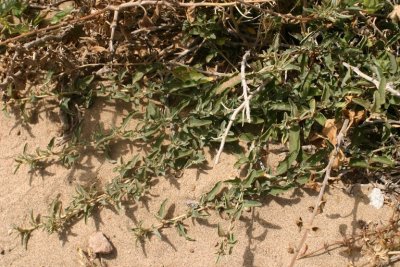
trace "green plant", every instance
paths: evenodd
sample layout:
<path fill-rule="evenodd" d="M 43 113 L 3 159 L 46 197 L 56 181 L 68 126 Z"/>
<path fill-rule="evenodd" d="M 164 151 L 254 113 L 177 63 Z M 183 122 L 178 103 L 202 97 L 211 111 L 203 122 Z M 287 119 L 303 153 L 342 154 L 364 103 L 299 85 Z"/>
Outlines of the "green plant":
<path fill-rule="evenodd" d="M 113 143 L 124 141 L 148 147 L 145 153 L 132 156 L 129 160 L 120 160 L 115 167 L 116 177 L 102 189 L 77 187 L 76 194 L 65 209 L 57 198 L 51 206 L 48 216 L 32 220 L 30 228 L 16 227 L 25 245 L 34 230 L 42 229 L 51 233 L 63 231 L 72 220 L 90 217 L 95 209 L 110 206 L 120 208 L 126 201 L 138 201 L 150 191 L 150 183 L 156 176 L 177 175 L 189 167 L 202 167 L 205 162 L 204 148 L 218 149 L 215 164 L 222 152 L 228 149 L 237 155 L 236 167 L 245 170 L 244 176 L 218 183 L 184 214 L 171 218 L 165 218 L 166 200 L 157 214 L 160 224 L 148 226 L 142 221 L 131 229 L 141 243 L 152 235 L 160 237 L 162 228 L 175 227 L 180 235 L 191 241 L 184 220 L 205 217 L 212 211 L 225 214 L 230 225 L 227 230 L 218 227 L 220 239 L 217 250 L 219 256 L 230 254 L 236 242 L 234 227 L 244 210 L 261 206 L 260 196 L 299 187 L 311 179 L 319 180 L 325 171 L 331 154 L 334 150 L 338 157 L 332 164 L 334 172 L 341 174 L 344 167 L 351 167 L 353 173 L 363 173 L 371 178 L 378 172 L 389 173 L 399 166 L 399 94 L 396 87 L 399 83 L 399 25 L 385 17 L 394 10 L 390 3 L 378 1 L 312 1 L 306 6 L 282 1 L 253 3 L 239 1 L 223 3 L 170 3 L 161 13 L 157 7 L 163 3 L 131 1 L 118 6 L 99 4 L 96 13 L 80 14 L 71 9 L 58 12 L 50 21 L 53 26 L 34 30 L 31 24 L 27 29 L 28 33 L 8 30 L 8 34 L 20 34 L 13 38 L 2 34 L 0 46 L 15 40 L 24 42 L 25 49 L 19 50 L 12 46 L 2 47 L 1 59 L 10 63 L 2 89 L 5 110 L 12 113 L 17 108 L 25 114 L 39 102 L 57 106 L 63 117 L 65 143 L 60 150 L 52 139 L 46 149 L 37 148 L 35 153 L 29 153 L 26 146 L 21 155 L 16 158 L 17 168 L 23 164 L 29 165 L 31 171 L 59 162 L 68 167 L 79 161 L 81 156 L 90 149 L 102 153 L 111 161 L 110 151 Z M 107 130 L 101 123 L 91 136 L 83 137 L 80 130 L 84 123 L 79 116 L 80 110 L 90 109 L 92 103 L 100 99 L 130 103 L 132 110 L 119 125 Z M 82 51 L 76 48 L 76 40 L 56 41 L 69 34 L 95 40 L 94 53 L 66 64 L 66 57 L 76 58 L 74 54 L 82 55 Z M 287 146 L 287 155 L 274 171 L 263 159 L 273 141 Z M 9 20 L 10 16 L 29 15 L 29 5 L 10 1 L 2 6 L 0 22 Z M 24 58 L 43 57 L 41 64 L 29 63 L 36 74 L 22 73 Z M 349 122 L 348 133 L 341 147 L 337 147 L 336 136 L 344 121 Z M 41 47 L 42 43 L 50 43 L 58 47 L 50 59 Z M 38 89 L 17 89 L 16 78 L 24 84 L 39 83 Z M 109 11 L 115 15 L 108 34 L 101 27 L 107 23 Z M 137 34 L 135 40 L 123 33 L 133 31 Z M 75 17 L 68 22 L 67 13 Z M 160 31 L 170 25 L 170 31 Z M 92 32 L 102 32 L 95 38 Z M 12 27 L 5 23 L 3 29 Z M 30 40 L 34 34 L 38 40 Z M 84 45 L 92 45 L 88 40 Z"/>

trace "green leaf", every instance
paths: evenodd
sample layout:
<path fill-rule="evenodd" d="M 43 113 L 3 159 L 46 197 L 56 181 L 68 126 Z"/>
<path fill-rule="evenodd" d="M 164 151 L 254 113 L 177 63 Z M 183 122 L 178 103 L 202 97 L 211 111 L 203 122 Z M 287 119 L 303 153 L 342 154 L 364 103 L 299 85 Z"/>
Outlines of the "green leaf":
<path fill-rule="evenodd" d="M 50 23 L 52 24 L 56 24 L 63 20 L 63 18 L 64 18 L 72 12 L 73 8 L 71 5 L 70 7 L 68 7 L 64 10 L 61 11 L 57 13 L 50 19 Z"/>
<path fill-rule="evenodd" d="M 52 150 L 54 146 L 54 143 L 56 138 L 54 136 L 53 139 L 52 137 L 50 141 L 47 145 L 47 150 Z"/>
<path fill-rule="evenodd" d="M 243 205 L 246 209 L 246 207 L 258 207 L 262 206 L 262 203 L 258 202 L 260 201 L 250 200 L 245 200 L 243 201 Z"/>
<path fill-rule="evenodd" d="M 188 127 L 193 128 L 195 128 L 208 125 L 212 124 L 212 120 L 201 119 L 193 118 L 193 117 L 188 120 Z"/>
<path fill-rule="evenodd" d="M 186 240 L 191 241 L 195 241 L 195 239 L 189 237 L 186 232 L 186 228 L 184 226 L 181 222 L 177 222 L 176 224 L 176 228 L 180 236 L 184 237 Z"/>
<path fill-rule="evenodd" d="M 216 183 L 211 191 L 207 193 L 205 200 L 206 202 L 210 202 L 214 200 L 216 195 L 219 193 L 222 185 L 222 182 L 220 181 Z"/>
<path fill-rule="evenodd" d="M 385 1 L 375 0 L 364 0 L 362 1 L 361 1 L 364 7 L 368 13 L 374 13 L 376 12 L 383 7 L 384 3 L 383 2 Z"/>
<path fill-rule="evenodd" d="M 351 167 L 362 168 L 368 168 L 369 166 L 368 162 L 367 161 L 363 159 L 351 158 L 349 162 L 349 166 Z"/>
<path fill-rule="evenodd" d="M 263 177 L 264 175 L 264 171 L 262 170 L 258 170 L 253 169 L 250 173 L 247 178 L 242 181 L 242 186 L 243 188 L 247 188 L 251 187 L 253 183 L 256 178 Z"/>
<path fill-rule="evenodd" d="M 158 238 L 160 239 L 158 240 L 162 240 L 162 238 L 161 234 L 158 229 L 153 229 L 152 234 L 156 236 Z"/>
<path fill-rule="evenodd" d="M 362 106 L 363 107 L 367 110 L 370 110 L 371 106 L 371 103 L 368 101 L 364 99 L 358 98 L 353 98 L 351 101 L 358 105 Z"/>
<path fill-rule="evenodd" d="M 155 119 L 156 115 L 156 107 L 154 103 L 150 102 L 149 102 L 146 108 L 146 117 L 150 119 Z"/>
<path fill-rule="evenodd" d="M 134 112 L 129 113 L 125 118 L 124 118 L 122 123 L 120 127 L 121 129 L 125 129 L 127 125 L 128 125 L 132 118 L 136 113 Z"/>
<path fill-rule="evenodd" d="M 175 158 L 175 160 L 191 156 L 192 154 L 193 156 L 194 151 L 193 149 L 189 149 L 187 150 L 179 150 Z"/>
<path fill-rule="evenodd" d="M 82 91 L 86 90 L 90 84 L 91 84 L 94 79 L 94 75 L 89 75 L 77 80 L 77 89 L 81 90 Z"/>
<path fill-rule="evenodd" d="M 214 79 L 209 77 L 208 77 L 192 68 L 185 67 L 181 66 L 179 66 L 173 70 L 173 75 L 180 80 L 184 82 L 188 81 L 193 82 L 197 82 L 201 83 L 211 81 Z"/>
<path fill-rule="evenodd" d="M 219 222 L 218 224 L 218 236 L 221 237 L 225 237 L 227 235 L 224 230 L 223 230 L 221 225 L 220 224 Z"/>
<path fill-rule="evenodd" d="M 132 77 L 132 84 L 136 83 L 142 79 L 144 77 L 145 73 L 140 71 L 136 71 Z"/>
<path fill-rule="evenodd" d="M 157 213 L 157 217 L 162 220 L 163 219 L 165 218 L 166 214 L 166 212 L 165 207 L 168 200 L 169 199 L 165 199 L 162 203 L 160 207 L 158 212 Z"/>
<path fill-rule="evenodd" d="M 290 168 L 292 164 L 296 159 L 299 153 L 301 147 L 300 144 L 300 126 L 298 125 L 294 125 L 290 128 L 289 133 L 289 153 L 287 157 L 281 162 L 279 164 L 276 171 L 276 175 L 281 175 L 287 171 Z"/>
<path fill-rule="evenodd" d="M 371 163 L 380 163 L 385 165 L 394 166 L 395 162 L 389 158 L 385 156 L 375 156 L 369 159 L 370 164 Z"/>
<path fill-rule="evenodd" d="M 279 187 L 272 187 L 268 193 L 269 195 L 276 196 L 287 191 L 287 190 L 291 188 Z"/>
<path fill-rule="evenodd" d="M 241 157 L 240 157 L 238 161 L 236 161 L 235 165 L 234 163 L 234 168 L 239 168 L 243 165 L 249 163 L 250 163 L 250 162 L 249 158 L 244 155 Z"/>
<path fill-rule="evenodd" d="M 322 126 L 325 126 L 325 123 L 327 119 L 326 118 L 322 113 L 318 112 L 315 116 L 315 118 L 314 116 L 316 122 Z"/>
<path fill-rule="evenodd" d="M 254 135 L 252 133 L 246 132 L 248 133 L 242 133 L 239 137 L 240 140 L 247 142 L 251 142 L 255 140 L 256 139 Z"/>
<path fill-rule="evenodd" d="M 289 103 L 285 103 L 275 102 L 277 103 L 273 103 L 268 106 L 268 109 L 272 110 L 281 111 L 291 111 L 291 105 Z"/>
<path fill-rule="evenodd" d="M 71 99 L 69 98 L 64 97 L 64 99 L 63 97 L 60 103 L 60 109 L 66 113 L 71 115 L 75 114 L 70 110 L 69 105 L 69 103 Z"/>

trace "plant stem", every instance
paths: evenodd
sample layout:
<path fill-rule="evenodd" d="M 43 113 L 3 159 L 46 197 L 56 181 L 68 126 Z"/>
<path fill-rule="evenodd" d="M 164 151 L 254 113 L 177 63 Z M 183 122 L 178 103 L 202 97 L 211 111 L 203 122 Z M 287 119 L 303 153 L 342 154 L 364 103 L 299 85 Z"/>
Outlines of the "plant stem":
<path fill-rule="evenodd" d="M 289 267 L 293 267 L 302 248 L 308 236 L 310 229 L 312 228 L 313 222 L 317 214 L 327 185 L 329 180 L 332 167 L 336 158 L 338 154 L 344 137 L 348 129 L 349 121 L 350 120 L 346 119 L 343 124 L 342 128 L 337 136 L 337 143 L 335 148 L 333 152 L 330 157 L 328 164 L 325 170 L 325 176 L 316 202 L 314 208 L 312 215 L 308 223 L 305 228 L 304 234 L 297 247 L 289 265 Z"/>

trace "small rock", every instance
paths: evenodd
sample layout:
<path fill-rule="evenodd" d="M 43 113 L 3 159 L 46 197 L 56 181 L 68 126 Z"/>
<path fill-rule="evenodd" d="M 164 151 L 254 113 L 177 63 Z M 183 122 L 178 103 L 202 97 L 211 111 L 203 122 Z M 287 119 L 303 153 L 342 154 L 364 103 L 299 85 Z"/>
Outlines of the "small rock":
<path fill-rule="evenodd" d="M 97 232 L 90 236 L 89 241 L 89 247 L 92 251 L 94 253 L 104 254 L 108 254 L 112 252 L 113 248 L 110 242 L 109 241 L 102 232 Z"/>
<path fill-rule="evenodd" d="M 0 248 L 0 255 L 4 255 L 5 254 L 5 250 L 1 247 Z"/>

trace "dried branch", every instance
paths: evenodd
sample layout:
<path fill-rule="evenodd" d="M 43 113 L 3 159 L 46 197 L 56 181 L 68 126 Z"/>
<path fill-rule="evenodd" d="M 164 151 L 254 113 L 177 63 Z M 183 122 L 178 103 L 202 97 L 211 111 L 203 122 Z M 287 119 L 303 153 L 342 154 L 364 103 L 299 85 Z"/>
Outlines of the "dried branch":
<path fill-rule="evenodd" d="M 250 51 L 246 51 L 246 52 L 243 57 L 241 64 L 241 81 L 243 92 L 244 101 L 246 117 L 248 122 L 250 123 L 251 122 L 250 113 L 250 107 L 249 103 L 248 94 L 249 89 L 246 81 L 246 77 L 245 70 L 247 62 L 247 59 L 250 55 Z"/>
<path fill-rule="evenodd" d="M 71 20 L 62 22 L 56 25 L 31 31 L 12 38 L 7 39 L 1 42 L 0 41 L 0 46 L 5 45 L 12 42 L 18 41 L 21 39 L 29 37 L 36 34 L 43 33 L 49 31 L 56 30 L 62 27 L 75 24 L 79 22 L 80 22 L 96 18 L 108 10 L 109 9 L 105 8 L 103 9 L 98 11 L 92 14 L 86 16 Z"/>
<path fill-rule="evenodd" d="M 110 26 L 111 30 L 109 45 L 110 52 L 112 53 L 114 52 L 113 39 L 114 41 L 115 30 L 117 26 L 119 11 L 120 10 L 115 10 L 114 13 L 113 20 Z"/>
<path fill-rule="evenodd" d="M 40 38 L 34 40 L 30 42 L 24 44 L 23 46 L 25 49 L 29 49 L 31 48 L 52 40 L 59 41 L 63 39 L 68 33 L 69 31 L 72 27 L 71 24 L 63 29 L 63 32 L 57 35 L 46 35 Z"/>
<path fill-rule="evenodd" d="M 244 101 L 241 105 L 234 110 L 230 117 L 229 122 L 225 130 L 221 140 L 220 146 L 214 161 L 214 166 L 218 164 L 220 156 L 223 150 L 226 140 L 228 134 L 232 125 L 235 120 L 238 113 L 244 109 L 246 105 L 246 101 Z M 248 96 L 248 101 L 250 101 L 256 94 L 262 90 L 269 81 L 268 79 L 267 81 L 265 81 L 255 90 Z"/>
<path fill-rule="evenodd" d="M 62 22 L 56 25 L 34 30 L 6 40 L 0 42 L 0 46 L 13 42 L 38 34 L 58 29 L 64 26 L 71 25 L 88 20 L 94 19 L 100 17 L 98 16 L 108 11 L 113 11 L 117 13 L 116 15 L 114 12 L 114 20 L 118 18 L 118 12 L 122 10 L 127 8 L 139 6 L 154 5 L 176 6 L 185 7 L 223 7 L 234 6 L 238 4 L 244 4 L 254 6 L 251 4 L 256 4 L 269 3 L 273 0 L 261 0 L 239 1 L 224 3 L 203 2 L 199 3 L 184 3 L 180 2 L 156 1 L 150 0 L 148 1 L 133 1 L 129 2 L 116 6 L 110 5 L 92 14 L 86 16 L 71 20 Z M 111 24 L 111 30 L 113 31 L 113 24 Z M 282 16 L 282 14 L 276 13 Z M 111 38 L 110 42 L 113 40 Z M 115 31 L 116 24 L 114 30 Z"/>
<path fill-rule="evenodd" d="M 304 244 L 308 236 L 310 229 L 312 228 L 313 222 L 318 212 L 326 186 L 330 177 L 330 173 L 333 165 L 338 154 L 344 137 L 347 131 L 349 123 L 349 121 L 347 118 L 344 122 L 342 127 L 336 139 L 337 143 L 333 152 L 330 156 L 328 164 L 325 170 L 325 175 L 320 191 L 319 195 L 314 208 L 313 213 L 305 229 L 302 239 L 301 239 L 297 248 L 290 262 L 289 267 L 293 267 L 296 261 L 300 251 Z"/>
<path fill-rule="evenodd" d="M 14 72 L 14 66 L 16 58 L 18 57 L 20 53 L 18 49 L 14 54 L 10 63 L 7 71 L 7 75 L 3 81 L 3 82 L 0 83 L 0 91 L 2 91 L 6 89 L 10 81 L 16 76 L 18 76 L 22 74 L 21 70 L 16 73 L 12 73 Z"/>
<path fill-rule="evenodd" d="M 362 72 L 359 68 L 352 66 L 349 64 L 345 62 L 343 62 L 343 64 L 346 68 L 350 69 L 356 73 L 357 75 L 366 80 L 372 83 L 379 89 L 380 83 L 381 82 L 373 78 Z M 385 90 L 394 95 L 398 97 L 400 97 L 400 92 L 396 91 L 393 86 L 393 83 L 387 83 L 385 89 Z"/>

